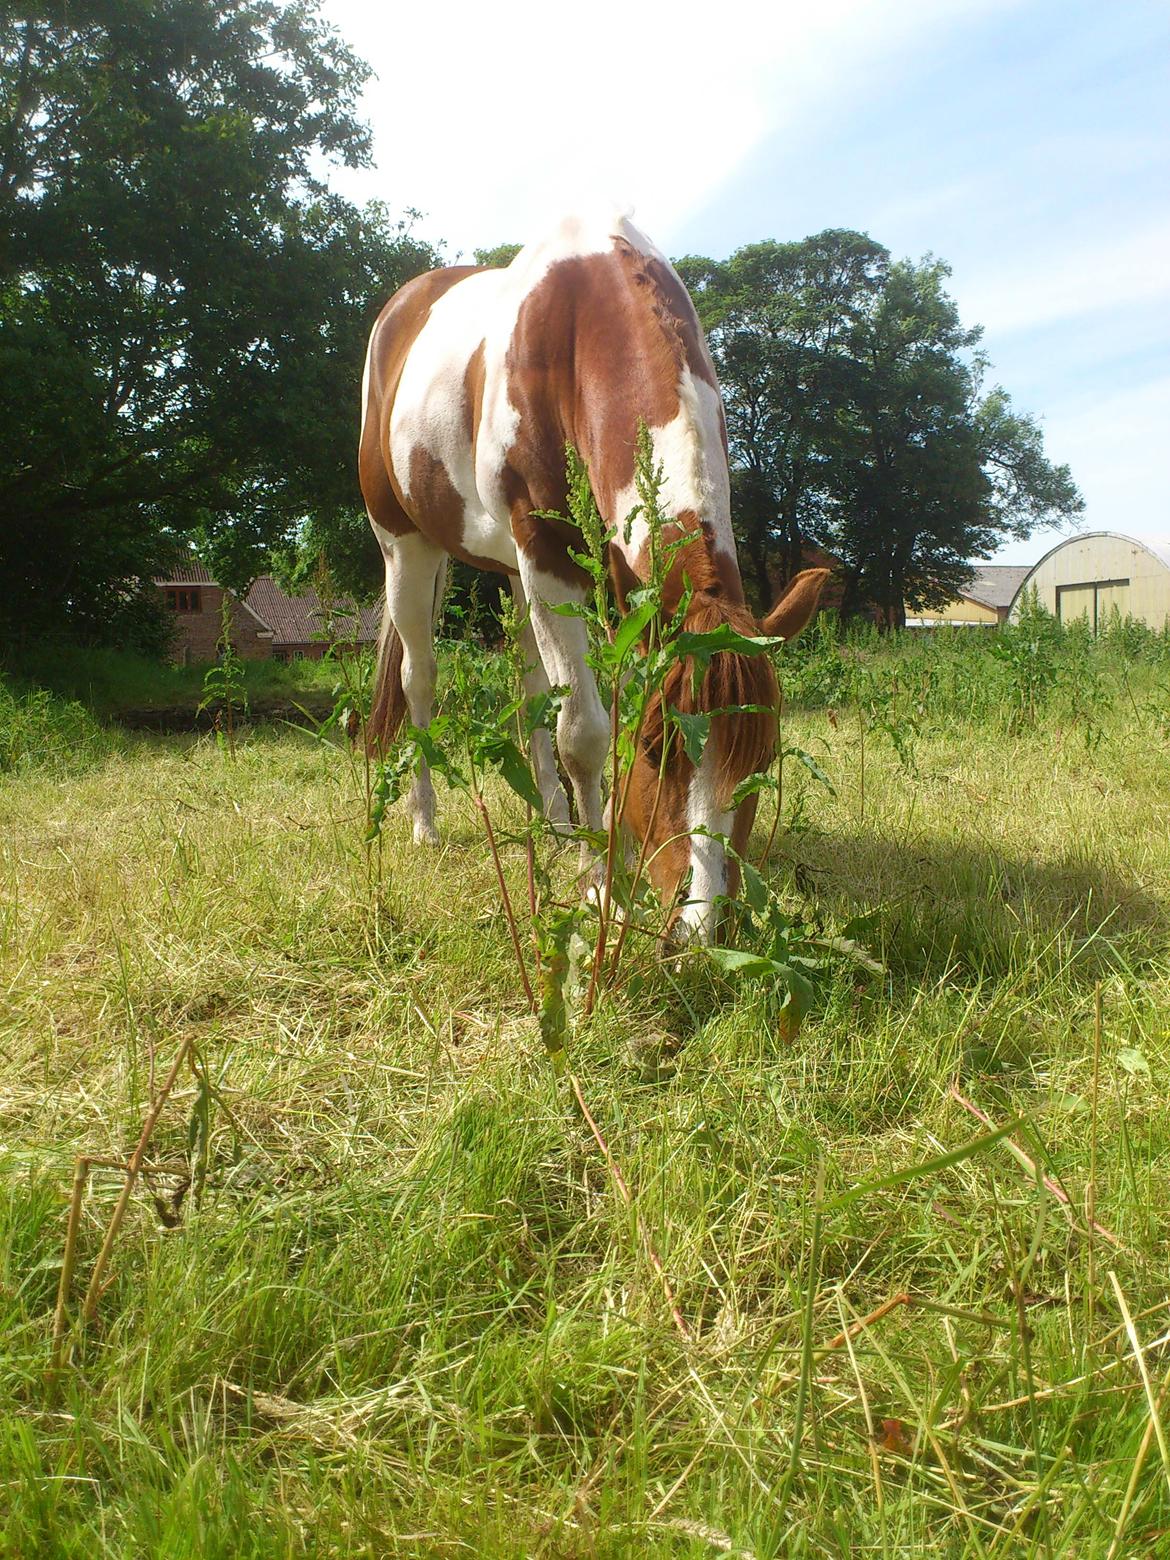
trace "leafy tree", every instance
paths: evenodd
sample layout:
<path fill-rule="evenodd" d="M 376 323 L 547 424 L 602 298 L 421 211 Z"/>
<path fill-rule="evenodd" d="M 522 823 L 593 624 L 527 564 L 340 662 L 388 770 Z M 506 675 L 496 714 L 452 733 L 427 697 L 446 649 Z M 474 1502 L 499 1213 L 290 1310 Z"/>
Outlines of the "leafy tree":
<path fill-rule="evenodd" d="M 831 230 L 799 243 L 764 242 L 746 246 L 722 264 L 690 256 L 677 265 L 694 297 L 720 372 L 727 417 L 737 531 L 761 600 L 770 600 L 775 566 L 787 577 L 800 568 L 802 538 L 823 536 L 835 494 L 833 478 L 837 409 L 851 398 L 856 369 L 841 341 L 865 304 L 879 292 L 889 255 L 864 235 Z"/>
<path fill-rule="evenodd" d="M 7 520 L 0 537 L 0 617 L 17 633 L 61 627 L 87 638 L 117 638 L 151 598 L 147 582 L 179 538 L 197 537 L 227 583 L 240 586 L 266 565 L 268 550 L 309 518 L 327 533 L 358 507 L 353 451 L 364 337 L 376 308 L 408 276 L 435 263 L 435 253 L 377 205 L 362 211 L 327 191 L 319 173 L 327 159 L 358 166 L 369 159 L 368 135 L 352 112 L 367 71 L 309 5 L 256 0 L 55 0 L 0 19 L 0 503 Z"/>
<path fill-rule="evenodd" d="M 790 575 L 799 565 L 802 537 L 818 541 L 841 557 L 845 578 L 844 612 L 875 605 L 886 624 L 904 623 L 905 609 L 941 605 L 970 580 L 969 557 L 988 557 L 1006 537 L 1026 537 L 1035 527 L 1075 515 L 1084 505 L 1067 469 L 1047 462 L 1039 429 L 998 387 L 982 392 L 988 362 L 978 348 L 981 330 L 964 327 L 944 286 L 950 271 L 942 261 L 892 262 L 887 251 L 863 234 L 833 229 L 793 244 L 752 244 L 721 263 L 692 256 L 678 263 L 706 325 L 725 393 L 737 528 L 759 594 L 770 597 L 772 572 Z"/>
<path fill-rule="evenodd" d="M 476 248 L 473 252 L 476 263 L 482 266 L 505 267 L 510 264 L 523 246 L 519 244 L 505 243 L 487 248 Z"/>

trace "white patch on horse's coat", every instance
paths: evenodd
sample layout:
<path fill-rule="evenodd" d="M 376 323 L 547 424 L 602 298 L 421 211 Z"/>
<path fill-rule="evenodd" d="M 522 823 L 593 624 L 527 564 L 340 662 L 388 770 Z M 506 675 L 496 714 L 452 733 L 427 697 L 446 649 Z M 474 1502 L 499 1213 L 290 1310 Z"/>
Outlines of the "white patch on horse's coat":
<path fill-rule="evenodd" d="M 665 474 L 659 502 L 664 513 L 669 516 L 690 510 L 709 526 L 717 549 L 736 556 L 730 516 L 730 490 L 722 438 L 719 392 L 684 366 L 677 387 L 679 411 L 669 423 L 649 429 L 655 465 L 661 465 Z M 633 481 L 618 494 L 610 523 L 617 527 L 616 544 L 632 568 L 647 544 L 649 526 L 641 513 L 633 522 L 628 543 L 625 537 L 625 521 L 640 501 Z"/>
<path fill-rule="evenodd" d="M 385 561 L 386 611 L 402 642 L 401 681 L 411 723 L 424 728 L 431 721 L 437 668 L 434 647 L 434 622 L 446 565 L 446 555 L 438 545 L 416 531 L 397 536 L 375 529 Z M 434 791 L 427 764 L 420 761 L 409 799 L 415 843 L 438 844 L 438 837 L 434 824 Z"/>
<path fill-rule="evenodd" d="M 539 727 L 531 734 L 530 747 L 537 783 L 542 797 L 544 814 L 557 832 L 564 833 L 571 831 L 571 818 L 568 803 L 557 769 L 550 734 L 544 727 Z M 520 638 L 525 665 L 523 680 L 526 694 L 530 697 L 549 691 L 550 685 L 533 629 L 523 585 L 518 576 L 513 576 L 510 583 L 517 609 L 523 621 Z"/>
<path fill-rule="evenodd" d="M 680 924 L 683 935 L 707 944 L 714 938 L 716 914 L 712 901 L 727 890 L 727 852 L 721 841 L 700 833 L 690 836 L 691 878 L 686 900 L 680 914 Z M 689 830 L 703 829 L 719 835 L 729 835 L 734 814 L 718 805 L 716 790 L 716 755 L 710 742 L 693 774 L 688 792 L 687 825 Z"/>
<path fill-rule="evenodd" d="M 465 379 L 467 367 L 480 341 L 502 343 L 501 358 L 516 321 L 502 284 L 508 272 L 489 270 L 462 279 L 435 301 L 406 358 L 390 417 L 390 455 L 403 496 L 409 501 L 412 456 L 419 447 L 441 465 L 463 505 L 461 545 L 465 552 L 515 568 L 516 552 L 511 530 L 486 510 L 477 480 L 480 457 L 466 436 Z M 479 445 L 494 444 L 493 430 L 481 423 Z M 485 411 L 489 404 L 485 381 Z"/>

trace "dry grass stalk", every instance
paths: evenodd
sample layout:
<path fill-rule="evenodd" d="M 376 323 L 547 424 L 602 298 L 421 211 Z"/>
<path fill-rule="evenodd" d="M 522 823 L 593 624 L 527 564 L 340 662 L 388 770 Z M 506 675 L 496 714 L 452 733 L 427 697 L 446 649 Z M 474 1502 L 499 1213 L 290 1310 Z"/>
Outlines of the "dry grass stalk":
<path fill-rule="evenodd" d="M 83 1196 L 92 1161 L 86 1156 L 78 1156 L 75 1166 L 64 1250 L 55 1309 L 51 1361 L 51 1370 L 55 1372 L 60 1369 L 66 1321 L 66 1308 L 74 1270 Z"/>
<path fill-rule="evenodd" d="M 194 1033 L 189 1033 L 182 1043 L 170 1070 L 159 1091 L 145 1121 L 138 1143 L 126 1167 L 125 1181 L 112 1215 L 90 1282 L 82 1308 L 80 1320 L 83 1326 L 93 1319 L 103 1288 L 102 1281 L 135 1184 L 142 1167 L 146 1152 L 165 1103 L 194 1042 Z"/>
<path fill-rule="evenodd" d="M 1061 1186 L 1050 1177 L 1042 1172 L 1034 1160 L 1010 1138 L 1004 1138 L 1005 1145 L 1028 1174 L 1042 1185 L 1060 1205 L 1071 1222 L 1073 1218 L 1070 1198 Z M 984 1112 L 958 1090 L 957 1085 L 952 1083 L 950 1093 L 961 1106 L 990 1129 L 995 1130 L 994 1124 Z M 1122 1251 L 1126 1249 L 1118 1237 L 1094 1220 L 1090 1228 L 1105 1238 L 1117 1249 Z"/>
<path fill-rule="evenodd" d="M 912 1296 L 907 1292 L 900 1292 L 889 1299 L 839 1333 L 815 1352 L 818 1359 L 841 1348 L 871 1325 L 901 1306 L 913 1304 Z"/>
<path fill-rule="evenodd" d="M 692 1334 L 677 1305 L 671 1283 L 638 1211 L 634 1207 L 632 1194 L 617 1164 L 586 1103 L 577 1076 L 570 1074 L 570 1080 L 576 1099 L 594 1138 L 602 1153 L 618 1191 L 627 1206 L 634 1210 L 638 1232 L 650 1261 L 660 1280 L 676 1329 L 685 1340 L 691 1341 Z"/>
<path fill-rule="evenodd" d="M 1146 1396 L 1150 1415 L 1149 1425 L 1156 1436 L 1168 1487 L 1170 1490 L 1170 1454 L 1161 1420 L 1160 1409 L 1160 1399 L 1156 1398 L 1146 1365 L 1143 1352 L 1129 1310 L 1128 1304 L 1115 1272 L 1110 1270 L 1109 1275 L 1122 1315 Z"/>

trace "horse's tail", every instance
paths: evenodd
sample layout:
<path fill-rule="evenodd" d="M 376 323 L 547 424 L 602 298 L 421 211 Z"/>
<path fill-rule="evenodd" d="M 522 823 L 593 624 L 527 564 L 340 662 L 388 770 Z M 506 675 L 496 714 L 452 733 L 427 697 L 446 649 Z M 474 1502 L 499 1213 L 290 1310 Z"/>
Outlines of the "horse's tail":
<path fill-rule="evenodd" d="M 370 753 L 384 755 L 390 748 L 406 714 L 407 707 L 402 677 L 403 657 L 403 642 L 393 624 L 388 607 L 384 607 L 379 642 L 370 714 L 366 724 L 366 748 Z"/>

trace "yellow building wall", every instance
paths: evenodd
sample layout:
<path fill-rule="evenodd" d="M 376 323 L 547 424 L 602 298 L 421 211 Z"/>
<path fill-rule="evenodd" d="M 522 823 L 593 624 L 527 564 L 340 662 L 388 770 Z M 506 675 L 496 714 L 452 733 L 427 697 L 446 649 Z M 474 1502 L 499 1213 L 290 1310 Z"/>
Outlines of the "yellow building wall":
<path fill-rule="evenodd" d="M 936 623 L 995 624 L 998 620 L 996 610 L 962 598 L 956 598 L 939 609 L 931 609 L 920 612 L 907 610 L 907 615 L 924 625 Z"/>
<path fill-rule="evenodd" d="M 1056 616 L 1058 612 L 1058 587 L 1074 587 L 1064 590 L 1061 615 L 1066 622 L 1078 615 L 1092 612 L 1093 591 L 1086 588 L 1096 583 L 1129 581 L 1127 586 L 1116 582 L 1097 592 L 1097 611 L 1101 618 L 1115 606 L 1122 615 L 1129 615 L 1159 630 L 1170 620 L 1170 568 L 1139 543 L 1120 536 L 1092 535 L 1072 538 L 1040 562 L 1024 582 L 1011 615 L 1015 618 L 1023 593 L 1035 587 L 1040 603 Z"/>

